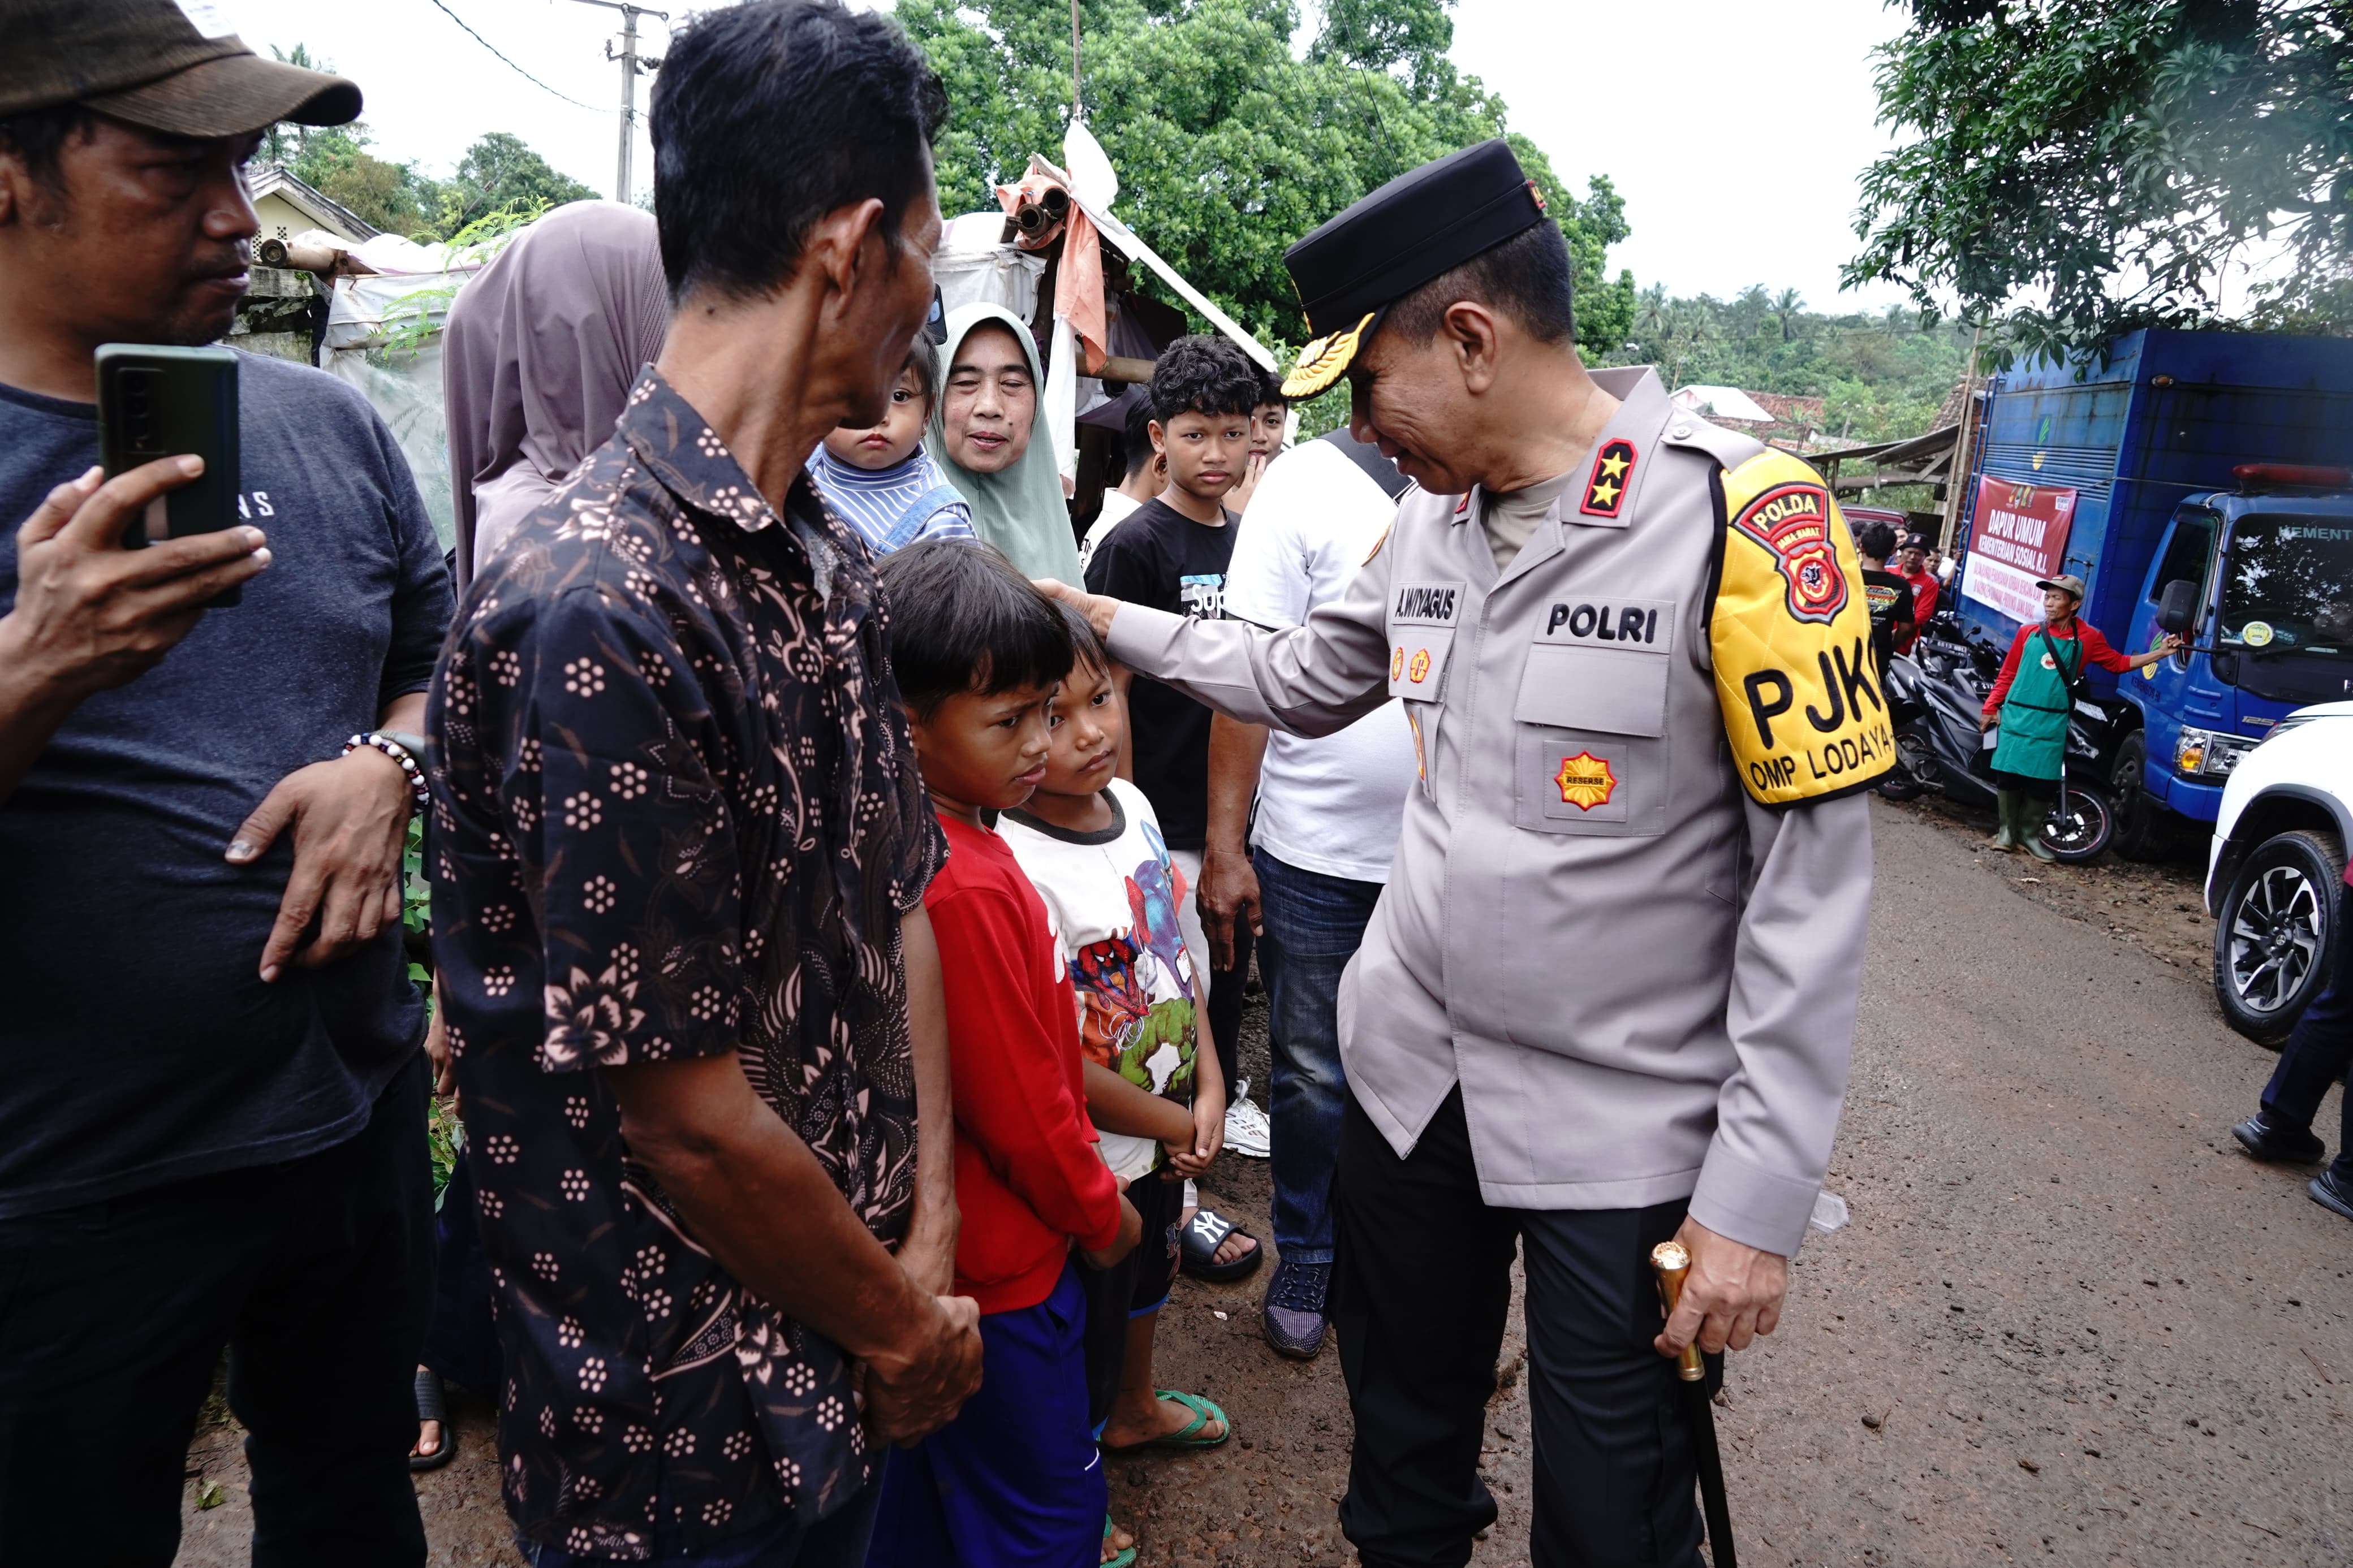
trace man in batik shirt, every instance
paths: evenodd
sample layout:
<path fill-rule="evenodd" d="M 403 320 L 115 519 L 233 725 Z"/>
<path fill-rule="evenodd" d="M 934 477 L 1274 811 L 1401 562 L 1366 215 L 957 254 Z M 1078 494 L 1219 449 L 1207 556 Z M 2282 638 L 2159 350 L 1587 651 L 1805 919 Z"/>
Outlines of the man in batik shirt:
<path fill-rule="evenodd" d="M 864 1553 L 883 1441 L 910 1441 L 945 1421 L 979 1377 L 975 1303 L 945 1296 L 953 1243 L 943 1004 L 922 893 L 944 850 L 908 743 L 887 656 L 887 615 L 867 552 L 801 472 L 825 429 L 878 417 L 932 298 L 927 259 L 940 231 L 927 147 L 944 106 L 937 81 L 892 22 L 824 0 L 759 0 L 709 16 L 678 36 L 651 103 L 661 245 L 677 313 L 662 359 L 638 381 L 614 435 L 475 581 L 444 658 L 433 704 L 435 949 L 475 1165 L 506 1371 L 500 1436 L 507 1507 L 535 1564 L 637 1558 L 854 1566 Z M 741 159 L 744 144 L 798 148 L 794 160 Z"/>

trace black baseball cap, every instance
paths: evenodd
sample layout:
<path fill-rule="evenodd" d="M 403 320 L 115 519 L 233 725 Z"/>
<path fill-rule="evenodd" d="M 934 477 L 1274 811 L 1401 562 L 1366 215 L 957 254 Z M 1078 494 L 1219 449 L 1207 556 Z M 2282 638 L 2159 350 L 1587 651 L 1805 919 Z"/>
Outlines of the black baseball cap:
<path fill-rule="evenodd" d="M 1361 199 L 1291 247 L 1284 257 L 1314 338 L 1281 387 L 1285 398 L 1313 397 L 1338 379 L 1395 300 L 1545 220 L 1545 198 L 1503 140 L 1481 142 L 1409 171 Z"/>
<path fill-rule="evenodd" d="M 348 79 L 259 57 L 244 44 L 213 0 L 0 0 L 0 118 L 71 103 L 135 124 L 177 135 L 207 138 L 246 134 L 282 120 L 317 126 L 346 123 L 362 112 L 361 89 Z"/>

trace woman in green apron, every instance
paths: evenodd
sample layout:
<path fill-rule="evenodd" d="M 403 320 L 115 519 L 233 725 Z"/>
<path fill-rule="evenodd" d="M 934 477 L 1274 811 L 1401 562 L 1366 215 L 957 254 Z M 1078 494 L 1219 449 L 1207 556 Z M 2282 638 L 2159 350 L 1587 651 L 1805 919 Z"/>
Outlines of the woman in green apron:
<path fill-rule="evenodd" d="M 2085 587 L 2079 577 L 2068 574 L 2039 582 L 2045 612 L 2043 622 L 2021 626 L 1982 710 L 1980 731 L 2000 722 L 2000 731 L 1991 766 L 1996 784 L 1999 828 L 1989 847 L 2004 852 L 2021 847 L 2042 860 L 2054 858 L 2039 833 L 2042 814 L 2031 803 L 2055 800 L 2075 687 L 2087 662 L 2120 674 L 2158 661 L 2179 647 L 2179 638 L 2168 636 L 2148 652 L 2127 656 L 2113 648 L 2098 630 L 2076 617 Z"/>

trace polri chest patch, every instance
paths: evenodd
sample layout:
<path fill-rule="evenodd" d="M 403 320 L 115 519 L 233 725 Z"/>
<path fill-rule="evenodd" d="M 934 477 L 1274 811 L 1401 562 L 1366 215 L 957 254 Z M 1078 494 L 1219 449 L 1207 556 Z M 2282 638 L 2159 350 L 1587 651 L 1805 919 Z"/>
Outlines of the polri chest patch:
<path fill-rule="evenodd" d="M 1625 598 L 1605 594 L 1561 597 L 1548 604 L 1536 640 L 1541 642 L 1607 648 L 1630 652 L 1665 654 L 1672 650 L 1677 608 L 1673 601 Z"/>

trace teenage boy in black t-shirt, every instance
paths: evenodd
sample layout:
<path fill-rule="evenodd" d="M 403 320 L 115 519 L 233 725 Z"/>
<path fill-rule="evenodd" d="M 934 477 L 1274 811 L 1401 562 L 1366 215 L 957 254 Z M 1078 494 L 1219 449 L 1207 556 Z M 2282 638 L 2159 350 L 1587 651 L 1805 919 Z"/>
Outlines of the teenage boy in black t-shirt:
<path fill-rule="evenodd" d="M 1166 460 L 1168 481 L 1156 498 L 1142 505 L 1102 541 L 1086 572 L 1088 589 L 1190 617 L 1217 618 L 1222 616 L 1224 580 L 1235 534 L 1223 500 L 1247 470 L 1251 411 L 1261 390 L 1257 368 L 1223 339 L 1196 335 L 1180 340 L 1163 353 L 1147 391 L 1154 416 L 1148 427 L 1155 450 Z M 1129 752 L 1134 780 L 1151 801 L 1171 848 L 1198 851 L 1205 840 L 1208 709 L 1167 687 L 1147 682 L 1126 692 L 1132 717 Z"/>
<path fill-rule="evenodd" d="M 1855 537 L 1873 631 L 1873 648 L 1876 668 L 1883 673 L 1894 647 L 1909 646 L 1915 628 L 1911 588 L 1904 577 L 1887 569 L 1887 558 L 1895 546 L 1894 530 L 1883 522 L 1873 522 L 1856 531 Z"/>
<path fill-rule="evenodd" d="M 1225 509 L 1224 500 L 1248 470 L 1253 411 L 1265 394 L 1261 371 L 1238 347 L 1222 338 L 1200 335 L 1180 339 L 1162 353 L 1148 388 L 1151 440 L 1166 465 L 1167 483 L 1157 498 L 1142 505 L 1101 541 L 1084 573 L 1088 590 L 1190 617 L 1219 618 L 1238 520 Z M 1119 772 L 1137 784 L 1154 807 L 1173 861 L 1187 880 L 1178 912 L 1196 973 L 1209 975 L 1208 1018 L 1228 1083 L 1237 1083 L 1233 1048 L 1250 950 L 1238 939 L 1231 970 L 1213 971 L 1195 901 L 1206 835 L 1209 710 L 1169 688 L 1149 680 L 1133 686 L 1124 668 L 1116 677 L 1128 710 L 1128 742 Z M 1224 1239 L 1217 1253 L 1219 1263 L 1255 1262 L 1254 1244 L 1237 1235 Z"/>

